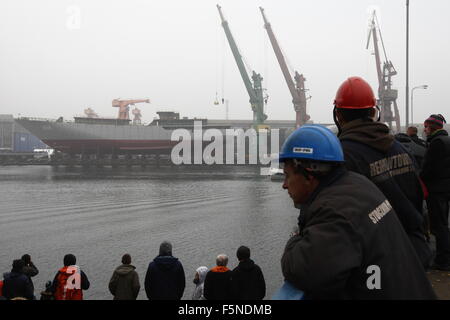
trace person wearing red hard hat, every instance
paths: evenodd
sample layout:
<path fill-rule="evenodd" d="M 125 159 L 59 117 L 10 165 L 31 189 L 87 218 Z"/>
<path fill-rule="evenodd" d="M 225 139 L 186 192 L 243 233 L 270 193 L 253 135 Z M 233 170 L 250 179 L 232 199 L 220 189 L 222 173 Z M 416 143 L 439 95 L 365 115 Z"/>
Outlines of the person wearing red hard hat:
<path fill-rule="evenodd" d="M 350 77 L 341 84 L 336 94 L 333 112 L 335 122 L 339 130 L 338 137 L 343 147 L 345 162 L 347 169 L 364 175 L 372 181 L 384 194 L 392 205 L 418 256 L 424 268 L 428 268 L 431 262 L 432 253 L 425 236 L 423 209 L 423 190 L 416 170 L 418 170 L 414 159 L 394 137 L 386 124 L 379 122 L 379 111 L 373 91 L 369 84 L 363 79 L 359 77 Z"/>
<path fill-rule="evenodd" d="M 428 148 L 424 160 L 421 176 L 430 193 L 427 199 L 427 204 L 429 215 L 431 232 L 436 238 L 436 254 L 433 268 L 439 270 L 446 271 L 450 271 L 450 231 L 448 226 L 450 191 L 450 138 L 447 131 L 442 128 L 447 120 L 440 114 L 432 114 L 424 121 L 424 131 L 427 136 Z"/>

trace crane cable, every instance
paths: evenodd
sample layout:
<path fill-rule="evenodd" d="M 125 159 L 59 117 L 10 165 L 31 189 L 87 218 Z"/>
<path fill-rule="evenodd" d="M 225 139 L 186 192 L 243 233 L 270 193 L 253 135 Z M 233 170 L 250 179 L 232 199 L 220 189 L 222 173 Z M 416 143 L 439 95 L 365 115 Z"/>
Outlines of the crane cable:
<path fill-rule="evenodd" d="M 268 92 L 269 77 L 268 64 L 268 47 L 267 42 L 265 39 L 265 33 L 263 29 L 261 29 L 261 33 L 262 37 L 261 38 L 263 49 L 263 55 L 264 75 L 264 87 L 261 89 L 263 90 L 264 108 L 263 110 L 264 114 L 267 114 L 267 103 L 269 96 L 267 92 Z"/>
<path fill-rule="evenodd" d="M 221 91 L 222 97 L 222 104 L 224 104 L 225 98 L 225 73 L 226 67 L 225 69 L 226 51 L 226 40 L 224 35 L 222 35 L 222 75 L 222 89 L 221 87 L 222 93 Z"/>
<path fill-rule="evenodd" d="M 218 68 L 219 62 L 219 44 L 218 29 L 216 27 L 216 52 L 215 71 L 216 75 L 215 76 L 215 86 L 216 92 L 215 96 L 214 105 L 218 105 L 218 85 L 219 79 L 218 81 L 219 73 L 219 66 Z"/>

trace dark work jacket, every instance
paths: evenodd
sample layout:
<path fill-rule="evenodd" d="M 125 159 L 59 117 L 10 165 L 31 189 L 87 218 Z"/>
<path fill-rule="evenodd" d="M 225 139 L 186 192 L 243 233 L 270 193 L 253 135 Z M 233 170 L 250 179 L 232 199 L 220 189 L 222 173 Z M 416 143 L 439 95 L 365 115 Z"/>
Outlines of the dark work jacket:
<path fill-rule="evenodd" d="M 231 282 L 232 271 L 225 267 L 221 266 L 217 266 L 209 270 L 205 278 L 204 287 L 204 292 L 203 294 L 206 300 L 229 300 L 233 299 L 232 293 Z"/>
<path fill-rule="evenodd" d="M 262 272 L 259 266 L 255 264 L 253 260 L 248 259 L 246 260 L 240 261 L 238 266 L 232 271 L 232 291 L 233 299 L 242 300 L 262 300 L 266 293 L 266 289 L 265 280 Z"/>
<path fill-rule="evenodd" d="M 393 136 L 389 134 L 389 128 L 382 123 L 359 120 L 355 120 L 343 126 L 341 135 L 339 137 L 343 148 L 346 167 L 350 170 L 361 174 L 367 177 L 382 191 L 393 207 L 402 225 L 409 237 L 424 267 L 429 265 L 432 253 L 425 239 L 423 224 L 424 220 L 423 213 L 423 190 L 413 161 L 410 155 Z"/>
<path fill-rule="evenodd" d="M 425 158 L 423 167 L 421 172 L 421 176 L 430 193 L 441 193 L 450 194 L 450 138 L 446 130 L 438 130 L 427 139 L 429 146 Z"/>
<path fill-rule="evenodd" d="M 302 205 L 299 220 L 299 234 L 291 237 L 287 243 L 281 262 L 282 271 L 286 280 L 305 292 L 306 299 L 435 299 L 436 297 L 418 257 L 389 202 L 380 190 L 365 177 L 342 168 L 338 169 L 322 180 L 306 204 Z"/>
<path fill-rule="evenodd" d="M 180 300 L 183 295 L 185 287 L 185 275 L 183 267 L 180 261 L 176 258 L 172 256 L 157 256 L 149 265 L 145 279 L 145 289 L 148 299 L 153 300 Z"/>
<path fill-rule="evenodd" d="M 417 169 L 420 169 L 422 166 L 425 154 L 427 149 L 424 145 L 417 142 L 407 135 L 403 133 L 399 133 L 395 135 L 395 139 L 401 143 L 409 153 L 413 156 L 415 160 L 417 165 Z"/>
<path fill-rule="evenodd" d="M 39 272 L 39 271 L 35 265 L 31 262 L 31 263 L 24 266 L 21 272 L 30 278 L 31 286 L 32 284 L 33 293 L 34 295 L 34 285 L 32 280 L 31 277 L 35 277 Z"/>
<path fill-rule="evenodd" d="M 34 299 L 33 288 L 31 281 L 29 277 L 22 273 L 14 272 L 4 274 L 3 295 L 5 298 L 10 299 L 21 297 L 30 300 Z"/>
<path fill-rule="evenodd" d="M 427 144 L 424 140 L 420 138 L 416 135 L 411 135 L 413 136 L 409 136 L 413 142 L 414 142 L 420 146 L 427 148 Z"/>

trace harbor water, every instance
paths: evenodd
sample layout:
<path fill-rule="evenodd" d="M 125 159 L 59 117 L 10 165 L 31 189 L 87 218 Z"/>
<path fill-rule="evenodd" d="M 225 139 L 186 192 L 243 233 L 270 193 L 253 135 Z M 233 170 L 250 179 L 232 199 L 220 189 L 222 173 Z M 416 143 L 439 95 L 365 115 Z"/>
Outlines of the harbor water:
<path fill-rule="evenodd" d="M 267 290 L 266 299 L 270 299 L 283 282 L 280 260 L 286 242 L 297 221 L 298 213 L 286 191 L 282 190 L 280 181 L 271 181 L 269 177 L 260 175 L 260 168 L 246 166 L 146 168 L 98 168 L 34 166 L 0 166 L 0 272 L 10 271 L 13 259 L 17 259 L 29 252 L 40 273 L 33 279 L 36 297 L 44 288 L 46 281 L 51 280 L 62 265 L 63 256 L 68 253 L 76 254 L 77 263 L 88 276 L 92 286 L 84 294 L 86 299 L 113 299 L 108 289 L 108 284 L 113 271 L 118 266 L 124 253 L 130 253 L 140 278 L 141 288 L 138 299 L 145 299 L 144 280 L 148 264 L 158 253 L 160 243 L 165 240 L 172 242 L 174 256 L 178 257 L 184 266 L 186 277 L 186 288 L 182 299 L 190 299 L 195 286 L 192 282 L 196 267 L 204 265 L 210 268 L 215 266 L 215 257 L 222 252 L 228 255 L 230 269 L 237 266 L 236 250 L 241 245 L 247 245 L 251 250 L 252 259 L 262 268 L 266 281 Z"/>

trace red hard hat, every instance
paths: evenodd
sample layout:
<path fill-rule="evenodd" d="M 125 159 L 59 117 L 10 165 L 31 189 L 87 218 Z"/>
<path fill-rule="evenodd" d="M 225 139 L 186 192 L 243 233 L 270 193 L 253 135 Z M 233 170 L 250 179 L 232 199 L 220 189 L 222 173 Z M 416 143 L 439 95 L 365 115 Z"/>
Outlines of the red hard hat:
<path fill-rule="evenodd" d="M 337 92 L 334 104 L 336 108 L 353 109 L 365 109 L 374 107 L 376 104 L 376 100 L 372 89 L 366 81 L 359 77 L 351 77 L 342 83 Z"/>

